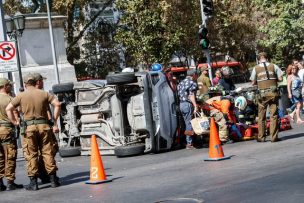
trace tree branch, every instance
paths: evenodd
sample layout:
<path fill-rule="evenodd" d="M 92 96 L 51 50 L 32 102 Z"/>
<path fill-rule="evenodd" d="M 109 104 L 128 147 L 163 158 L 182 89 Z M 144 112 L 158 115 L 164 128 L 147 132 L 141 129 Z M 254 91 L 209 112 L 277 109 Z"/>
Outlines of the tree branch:
<path fill-rule="evenodd" d="M 67 49 L 67 52 L 69 52 L 72 48 L 83 36 L 83 35 L 85 32 L 90 26 L 98 17 L 108 6 L 112 4 L 114 0 L 110 0 L 108 1 L 104 4 L 104 5 L 101 10 L 99 10 L 95 16 L 89 21 L 79 33 L 69 45 Z"/>

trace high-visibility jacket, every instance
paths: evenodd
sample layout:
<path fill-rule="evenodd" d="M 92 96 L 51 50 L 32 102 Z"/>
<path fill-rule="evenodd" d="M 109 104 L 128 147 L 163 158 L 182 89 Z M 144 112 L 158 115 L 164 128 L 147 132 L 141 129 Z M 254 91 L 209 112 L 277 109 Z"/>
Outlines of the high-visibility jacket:
<path fill-rule="evenodd" d="M 234 111 L 230 109 L 231 105 L 231 104 L 230 100 L 226 99 L 222 99 L 224 100 L 216 100 L 211 103 L 211 107 L 212 106 L 222 112 L 222 113 L 227 115 L 229 120 L 230 121 L 234 123 L 236 122 L 236 117 L 235 119 Z"/>

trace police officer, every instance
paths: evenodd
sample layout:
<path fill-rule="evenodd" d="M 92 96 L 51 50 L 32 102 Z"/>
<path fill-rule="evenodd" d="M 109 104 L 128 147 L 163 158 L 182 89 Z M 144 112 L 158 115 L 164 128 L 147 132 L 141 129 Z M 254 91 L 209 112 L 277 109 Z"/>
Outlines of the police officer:
<path fill-rule="evenodd" d="M 42 184 L 51 182 L 50 181 L 50 179 L 44 166 L 43 158 L 41 154 L 42 154 L 40 151 L 39 160 L 39 177 L 41 180 Z M 35 78 L 36 83 L 35 87 L 38 89 L 43 89 L 44 87 L 44 83 L 43 81 L 48 78 L 43 77 L 40 73 L 32 73 Z M 57 152 L 58 152 L 59 147 L 58 144 L 57 139 L 54 133 L 51 131 L 50 133 L 51 139 L 53 143 L 52 144 L 53 156 L 55 157 Z M 53 124 L 52 117 L 50 108 L 48 108 L 48 119 L 49 123 L 52 123 L 51 126 L 53 126 Z M 57 176 L 56 178 L 58 181 L 59 183 L 59 179 Z"/>
<path fill-rule="evenodd" d="M 8 79 L 4 78 L 0 78 L 0 191 L 7 190 L 14 190 L 19 188 L 23 188 L 23 185 L 19 185 L 14 183 L 15 177 L 16 162 L 17 154 L 17 144 L 14 135 L 14 129 L 13 131 L 14 125 L 10 121 L 6 113 L 5 109 L 10 102 L 13 98 L 9 95 L 11 91 L 12 83 Z M 3 183 L 3 177 L 7 177 L 7 189 Z M 14 116 L 17 115 L 17 112 L 14 112 Z"/>
<path fill-rule="evenodd" d="M 9 118 L 15 125 L 19 124 L 13 116 L 13 110 L 19 106 L 24 115 L 24 119 L 26 124 L 26 129 L 23 141 L 23 150 L 25 158 L 27 162 L 27 172 L 30 179 L 30 184 L 25 188 L 28 190 L 38 190 L 37 178 L 38 174 L 38 162 L 39 150 L 41 151 L 45 167 L 49 175 L 50 175 L 51 187 L 58 187 L 59 183 L 56 177 L 57 168 L 53 153 L 51 136 L 50 134 L 51 129 L 48 122 L 48 116 L 47 114 L 49 103 L 54 107 L 54 121 L 53 132 L 56 133 L 58 132 L 57 120 L 60 114 L 60 102 L 52 95 L 35 87 L 36 83 L 36 77 L 30 73 L 24 77 L 24 80 L 26 91 L 18 94 L 11 102 L 6 109 Z"/>
<path fill-rule="evenodd" d="M 266 142 L 266 133 L 265 135 L 266 128 L 266 110 L 269 105 L 270 117 L 270 132 L 271 142 L 276 142 L 281 140 L 278 137 L 279 126 L 278 123 L 278 104 L 279 96 L 277 84 L 278 81 L 282 81 L 282 76 L 283 74 L 280 68 L 276 65 L 268 62 L 267 53 L 263 52 L 258 55 L 259 64 L 253 68 L 253 70 L 250 79 L 253 85 L 258 85 L 259 94 L 258 99 L 258 135 L 257 142 Z"/>

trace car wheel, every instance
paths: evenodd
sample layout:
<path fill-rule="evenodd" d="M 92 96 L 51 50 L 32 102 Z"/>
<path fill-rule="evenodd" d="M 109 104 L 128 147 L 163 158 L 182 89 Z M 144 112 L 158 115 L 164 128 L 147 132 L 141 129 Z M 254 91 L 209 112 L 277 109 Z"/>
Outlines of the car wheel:
<path fill-rule="evenodd" d="M 118 73 L 116 74 L 111 74 L 106 76 L 107 84 L 110 85 L 124 84 L 128 83 L 132 83 L 137 81 L 137 79 L 134 73 Z"/>
<path fill-rule="evenodd" d="M 138 155 L 143 154 L 145 149 L 145 145 L 143 144 L 139 144 L 137 145 L 121 146 L 119 146 L 115 147 L 114 151 L 116 156 L 118 157 L 122 157 Z"/>
<path fill-rule="evenodd" d="M 61 147 L 63 148 L 59 148 L 59 155 L 62 157 L 67 157 L 80 156 L 81 154 L 81 148 L 79 147 Z"/>
<path fill-rule="evenodd" d="M 73 89 L 74 85 L 71 81 L 70 83 L 66 83 L 58 84 L 52 86 L 52 90 L 54 94 L 61 93 L 70 92 L 74 91 Z"/>

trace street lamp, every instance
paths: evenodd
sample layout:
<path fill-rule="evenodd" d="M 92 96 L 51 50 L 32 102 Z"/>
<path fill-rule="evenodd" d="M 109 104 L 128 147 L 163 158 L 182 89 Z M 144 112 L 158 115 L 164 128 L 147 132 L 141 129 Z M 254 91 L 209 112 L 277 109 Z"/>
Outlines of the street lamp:
<path fill-rule="evenodd" d="M 21 37 L 24 29 L 25 29 L 25 16 L 23 15 L 19 12 L 17 12 L 14 16 L 10 17 L 11 16 L 5 16 L 6 31 L 9 38 L 14 40 L 16 43 L 17 61 L 17 66 L 19 74 L 20 87 L 19 91 L 23 91 L 24 90 L 22 74 L 21 69 L 20 57 L 19 52 L 18 37 Z"/>

